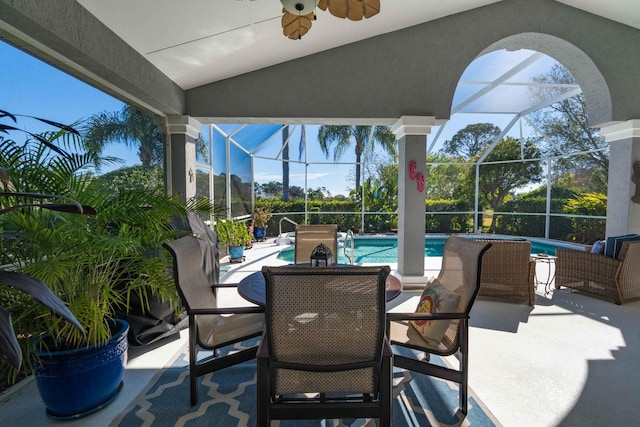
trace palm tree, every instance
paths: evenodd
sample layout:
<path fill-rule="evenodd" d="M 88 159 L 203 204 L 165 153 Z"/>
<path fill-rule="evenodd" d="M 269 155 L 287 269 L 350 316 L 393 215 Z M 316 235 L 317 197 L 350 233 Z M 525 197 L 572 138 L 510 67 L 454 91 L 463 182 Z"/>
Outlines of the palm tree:
<path fill-rule="evenodd" d="M 119 112 L 102 112 L 89 118 L 83 130 L 85 142 L 87 149 L 99 155 L 108 144 L 123 143 L 132 148 L 138 147 L 138 154 L 143 167 L 147 168 L 162 161 L 164 138 L 155 123 L 153 117 L 129 105 L 125 105 Z"/>
<path fill-rule="evenodd" d="M 288 141 L 289 137 L 289 125 L 283 125 L 282 138 L 282 142 L 283 146 L 282 150 L 283 166 L 282 164 L 283 176 L 282 184 L 283 182 L 282 201 L 289 201 L 289 145 Z M 300 160 L 305 149 L 306 143 L 306 126 L 301 124 L 301 136 L 299 144 L 299 160 Z"/>
<path fill-rule="evenodd" d="M 289 125 L 283 125 L 282 136 L 282 172 L 283 176 L 282 181 L 283 186 L 282 195 L 282 199 L 285 203 L 289 198 L 289 146 L 288 142 L 289 136 Z"/>
<path fill-rule="evenodd" d="M 334 161 L 338 161 L 355 140 L 356 168 L 356 189 L 360 187 L 361 173 L 361 166 L 362 156 L 368 152 L 373 152 L 376 144 L 380 144 L 385 151 L 392 155 L 396 155 L 396 139 L 390 128 L 386 126 L 366 126 L 324 125 L 319 128 L 318 139 L 321 148 L 327 158 L 329 157 L 329 151 L 335 143 L 334 154 Z"/>

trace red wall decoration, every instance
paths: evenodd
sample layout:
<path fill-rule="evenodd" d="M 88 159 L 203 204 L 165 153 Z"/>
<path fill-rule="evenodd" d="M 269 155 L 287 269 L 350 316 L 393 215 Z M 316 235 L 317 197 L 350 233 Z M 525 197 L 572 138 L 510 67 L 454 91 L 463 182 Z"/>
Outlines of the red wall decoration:
<path fill-rule="evenodd" d="M 417 163 L 414 159 L 409 162 L 409 176 L 411 180 L 416 180 L 417 182 L 417 189 L 420 193 L 424 191 L 424 176 L 421 172 L 416 173 Z"/>

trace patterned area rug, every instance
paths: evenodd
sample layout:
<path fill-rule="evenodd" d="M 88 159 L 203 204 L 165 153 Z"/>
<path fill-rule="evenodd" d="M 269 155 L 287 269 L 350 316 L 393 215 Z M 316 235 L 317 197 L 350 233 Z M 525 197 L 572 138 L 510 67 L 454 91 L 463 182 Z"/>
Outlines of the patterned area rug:
<path fill-rule="evenodd" d="M 185 345 L 170 364 L 158 373 L 150 383 L 112 423 L 110 427 L 129 427 L 140 426 L 151 427 L 196 426 L 236 427 L 256 425 L 256 360 L 246 362 L 199 378 L 199 404 L 191 408 L 189 401 L 188 349 Z M 500 425 L 470 389 L 468 416 L 464 418 L 457 410 L 458 400 L 457 384 L 400 369 L 394 367 L 393 427 L 417 426 L 498 426 Z M 368 427 L 377 425 L 375 421 L 362 419 L 355 420 L 344 419 L 325 421 L 282 421 L 271 424 L 276 426 Z M 438 358 L 438 363 L 445 363 Z"/>

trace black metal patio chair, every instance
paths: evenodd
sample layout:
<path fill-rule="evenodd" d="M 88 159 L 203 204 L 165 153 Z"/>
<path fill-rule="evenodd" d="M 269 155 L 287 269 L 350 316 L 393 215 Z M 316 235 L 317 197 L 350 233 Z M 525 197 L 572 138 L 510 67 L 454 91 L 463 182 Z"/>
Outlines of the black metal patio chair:
<path fill-rule="evenodd" d="M 198 239 L 189 235 L 163 244 L 173 257 L 173 269 L 175 284 L 189 319 L 189 354 L 190 400 L 193 407 L 197 402 L 197 377 L 255 358 L 257 346 L 242 350 L 223 357 L 218 357 L 218 349 L 261 335 L 264 327 L 264 308 L 257 306 L 231 307 L 218 307 L 215 288 L 233 287 L 237 284 L 223 284 L 209 283 L 201 266 L 202 255 Z M 198 363 L 198 347 L 213 351 L 214 358 Z"/>
<path fill-rule="evenodd" d="M 258 413 L 258 426 L 269 426 L 272 419 L 310 419 L 379 418 L 381 426 L 391 426 L 392 353 L 385 335 L 385 282 L 390 270 L 388 266 L 376 267 L 290 267 L 263 267 L 266 284 L 266 329 L 258 353 L 257 401 Z"/>
<path fill-rule="evenodd" d="M 468 411 L 468 362 L 469 344 L 468 337 L 470 312 L 480 288 L 482 259 L 485 252 L 491 247 L 491 243 L 477 241 L 452 235 L 445 244 L 441 270 L 437 279 L 429 282 L 421 297 L 417 312 L 409 313 L 387 312 L 389 341 L 392 345 L 418 351 L 415 357 L 409 356 L 394 349 L 394 366 L 459 383 L 460 410 L 464 415 Z M 459 369 L 439 366 L 430 362 L 430 354 L 445 356 L 455 354 L 459 360 Z"/>

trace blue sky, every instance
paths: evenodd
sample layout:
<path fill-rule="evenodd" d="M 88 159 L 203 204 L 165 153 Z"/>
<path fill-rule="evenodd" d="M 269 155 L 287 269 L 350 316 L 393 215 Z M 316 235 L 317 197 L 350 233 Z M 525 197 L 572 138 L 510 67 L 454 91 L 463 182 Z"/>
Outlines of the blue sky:
<path fill-rule="evenodd" d="M 13 114 L 21 114 L 39 117 L 69 125 L 104 111 L 118 111 L 125 105 L 120 101 L 17 49 L 10 45 L 0 41 L 0 55 L 3 65 L 0 69 L 0 108 Z M 105 154 L 122 158 L 126 164 L 139 163 L 137 154 L 123 145 L 117 145 L 107 149 Z M 38 133 L 53 129 L 46 125 L 24 118 L 18 118 L 18 127 L 34 133 Z M 21 136 L 16 134 L 12 137 L 21 142 Z M 6 119 L 3 123 L 10 124 Z"/>
<path fill-rule="evenodd" d="M 119 111 L 124 104 L 120 101 L 92 87 L 5 43 L 0 41 L 0 55 L 3 65 L 0 72 L 0 109 L 16 114 L 32 115 L 67 124 L 72 124 L 104 111 Z M 333 157 L 326 159 L 315 142 L 318 126 L 307 126 L 308 157 L 311 162 L 326 162 L 326 164 L 316 164 L 309 167 L 307 184 L 311 188 L 326 187 L 332 195 L 348 194 L 348 189 L 354 186 L 354 166 L 345 177 L 344 167 L 332 164 Z M 481 122 L 492 122 L 503 128 L 511 120 L 508 116 L 480 114 L 459 114 L 451 117 L 435 149 L 439 149 L 442 143 L 452 137 L 455 132 L 469 124 Z M 255 182 L 282 181 L 281 166 L 272 162 L 265 163 L 257 158 L 256 165 Z M 138 164 L 139 160 L 136 152 L 122 145 L 113 145 L 106 149 L 105 154 L 123 159 L 124 165 Z M 291 185 L 304 186 L 304 165 L 291 164 Z M 35 133 L 50 130 L 47 126 L 22 118 L 17 125 Z M 465 74 L 475 74 L 462 77 L 472 80 L 482 74 L 501 71 L 485 65 L 476 70 L 471 65 Z M 299 127 L 291 139 L 291 159 L 297 160 L 298 156 L 297 150 L 299 138 Z M 355 161 L 355 156 L 350 149 L 343 157 L 342 161 L 351 162 Z M 429 146 L 438 129 L 434 128 L 427 142 Z M 111 167 L 105 167 L 101 172 L 106 172 L 122 165 L 115 165 Z M 510 54 L 512 61 L 521 59 Z M 494 55 L 508 56 L 501 52 Z M 517 136 L 515 129 L 510 135 Z"/>

